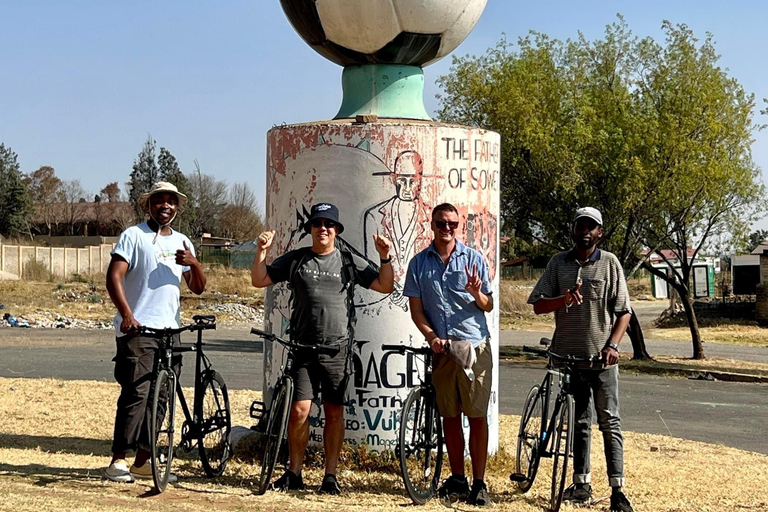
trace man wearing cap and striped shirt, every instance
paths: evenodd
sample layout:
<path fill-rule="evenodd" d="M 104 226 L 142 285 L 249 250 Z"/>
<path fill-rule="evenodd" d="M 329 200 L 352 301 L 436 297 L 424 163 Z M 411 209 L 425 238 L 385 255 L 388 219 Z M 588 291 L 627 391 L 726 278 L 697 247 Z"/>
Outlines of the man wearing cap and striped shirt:
<path fill-rule="evenodd" d="M 601 213 L 596 208 L 586 207 L 576 210 L 571 233 L 576 246 L 569 251 L 559 253 L 550 260 L 545 271 L 528 299 L 536 314 L 555 313 L 556 325 L 551 350 L 557 354 L 581 357 L 600 355 L 604 365 L 601 369 L 578 369 L 571 384 L 574 394 L 576 423 L 574 431 L 574 465 L 573 484 L 566 491 L 563 499 L 578 503 L 588 502 L 592 494 L 590 468 L 590 453 L 592 406 L 594 402 L 599 428 L 603 435 L 609 483 L 612 488 L 610 511 L 633 512 L 632 506 L 622 491 L 625 479 L 623 468 L 623 438 L 620 424 L 618 390 L 618 346 L 626 330 L 631 314 L 629 295 L 622 267 L 615 255 L 595 247 L 603 234 L 603 221 Z"/>

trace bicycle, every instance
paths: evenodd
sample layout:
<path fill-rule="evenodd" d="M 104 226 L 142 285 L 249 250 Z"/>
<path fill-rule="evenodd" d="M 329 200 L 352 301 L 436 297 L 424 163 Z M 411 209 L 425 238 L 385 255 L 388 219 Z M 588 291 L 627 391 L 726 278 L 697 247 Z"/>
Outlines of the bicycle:
<path fill-rule="evenodd" d="M 283 339 L 275 335 L 252 327 L 251 333 L 261 337 L 267 341 L 279 343 L 288 349 L 288 355 L 285 363 L 281 366 L 280 375 L 273 390 L 269 408 L 265 408 L 265 403 L 261 401 L 254 401 L 250 408 L 250 416 L 258 421 L 258 428 L 263 429 L 265 440 L 264 454 L 262 458 L 262 463 L 258 493 L 262 496 L 267 490 L 278 459 L 282 458 L 285 464 L 287 457 L 280 457 L 286 435 L 291 403 L 293 398 L 294 384 L 291 373 L 297 354 L 310 352 L 334 355 L 341 349 L 337 346 L 308 345 L 291 342 Z"/>
<path fill-rule="evenodd" d="M 193 317 L 194 323 L 180 328 L 169 328 L 159 329 L 143 326 L 137 330 L 140 335 L 157 339 L 159 347 L 157 352 L 149 405 L 150 410 L 149 433 L 153 481 L 158 492 L 163 492 L 166 488 L 174 455 L 175 407 L 177 394 L 185 417 L 179 445 L 187 452 L 191 452 L 196 442 L 201 463 L 208 477 L 221 476 L 231 455 L 229 440 L 231 428 L 231 415 L 227 388 L 222 376 L 214 370 L 209 360 L 203 352 L 202 331 L 216 328 L 215 315 L 199 315 Z M 191 415 L 178 378 L 172 367 L 175 354 L 196 351 L 195 377 L 193 407 Z M 197 340 L 193 346 L 174 346 L 173 337 L 186 331 L 197 332 Z"/>
<path fill-rule="evenodd" d="M 522 492 L 527 492 L 533 485 L 541 458 L 545 457 L 553 459 L 552 480 L 550 494 L 550 512 L 558 512 L 560 508 L 566 481 L 568 462 L 572 450 L 574 430 L 574 401 L 570 385 L 577 364 L 585 363 L 591 366 L 601 361 L 599 356 L 588 357 L 562 356 L 547 350 L 524 346 L 522 351 L 536 354 L 548 358 L 547 372 L 540 385 L 534 385 L 528 393 L 521 418 L 517 442 L 516 473 L 510 474 L 510 480 L 516 483 Z M 556 376 L 559 381 L 559 390 L 548 422 L 553 381 Z M 549 339 L 542 338 L 541 343 L 549 346 Z"/>
<path fill-rule="evenodd" d="M 401 411 L 399 429 L 399 436 L 395 451 L 399 461 L 404 484 L 410 497 L 415 504 L 423 505 L 434 495 L 439 484 L 443 461 L 443 438 L 442 425 L 436 402 L 436 393 L 432 381 L 432 370 L 433 352 L 430 347 L 413 347 L 398 345 L 383 345 L 381 350 L 403 354 L 407 352 L 424 357 L 424 377 L 420 385 L 410 391 Z"/>

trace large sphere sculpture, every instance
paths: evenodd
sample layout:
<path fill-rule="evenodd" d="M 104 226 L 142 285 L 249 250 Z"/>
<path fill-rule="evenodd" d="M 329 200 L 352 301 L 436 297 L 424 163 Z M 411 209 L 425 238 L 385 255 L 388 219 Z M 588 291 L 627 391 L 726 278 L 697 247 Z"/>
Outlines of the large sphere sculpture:
<path fill-rule="evenodd" d="M 467 37 L 481 16 L 487 0 L 280 0 L 283 10 L 296 31 L 313 49 L 329 60 L 343 66 L 371 64 L 391 64 L 425 66 L 434 62 L 449 54 Z"/>

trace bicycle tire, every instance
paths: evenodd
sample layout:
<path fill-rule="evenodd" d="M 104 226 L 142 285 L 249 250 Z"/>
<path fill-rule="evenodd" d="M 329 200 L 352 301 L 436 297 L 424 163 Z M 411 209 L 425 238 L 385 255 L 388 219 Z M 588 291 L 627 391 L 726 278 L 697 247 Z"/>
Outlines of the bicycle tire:
<path fill-rule="evenodd" d="M 552 457 L 553 464 L 550 503 L 550 508 L 551 512 L 558 512 L 562 503 L 563 496 L 567 474 L 569 459 L 573 442 L 574 428 L 574 398 L 570 395 L 566 395 L 565 401 L 562 405 L 558 420 L 555 436 Z"/>
<path fill-rule="evenodd" d="M 516 482 L 519 488 L 524 493 L 530 489 L 534 482 L 538 469 L 541 456 L 539 445 L 546 427 L 545 414 L 540 392 L 540 387 L 537 385 L 532 387 L 527 396 L 521 417 L 517 442 L 516 461 L 516 473 L 527 476 L 526 480 Z"/>
<path fill-rule="evenodd" d="M 160 369 L 153 385 L 153 389 L 149 423 L 150 435 L 150 447 L 152 475 L 156 490 L 161 493 L 166 488 L 171 470 L 174 448 L 173 442 L 174 432 L 176 388 L 176 374 L 165 369 Z"/>
<path fill-rule="evenodd" d="M 200 430 L 200 436 L 198 442 L 199 454 L 202 465 L 207 476 L 212 477 L 220 476 L 224 472 L 231 453 L 231 447 L 229 441 L 229 436 L 231 429 L 231 417 L 230 406 L 227 388 L 223 378 L 219 373 L 213 371 L 206 373 L 203 377 L 203 382 L 201 399 L 201 408 L 202 412 Z"/>
<path fill-rule="evenodd" d="M 259 486 L 259 494 L 263 495 L 267 490 L 278 458 L 285 434 L 290 408 L 293 391 L 293 380 L 287 378 L 275 389 L 268 414 L 267 428 L 265 433 L 266 439 Z"/>
<path fill-rule="evenodd" d="M 443 437 L 441 421 L 435 400 L 434 391 L 419 387 L 410 392 L 402 409 L 397 449 L 403 481 L 410 498 L 415 504 L 423 505 L 434 495 L 439 484 L 443 461 Z"/>

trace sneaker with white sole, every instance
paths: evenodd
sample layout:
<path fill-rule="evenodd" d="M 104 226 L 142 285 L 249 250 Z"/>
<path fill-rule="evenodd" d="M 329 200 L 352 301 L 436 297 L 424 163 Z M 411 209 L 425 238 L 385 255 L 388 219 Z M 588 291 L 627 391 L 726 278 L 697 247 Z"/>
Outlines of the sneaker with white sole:
<path fill-rule="evenodd" d="M 141 466 L 132 465 L 130 469 L 130 474 L 139 479 L 153 479 L 151 463 L 148 461 Z M 176 474 L 170 473 L 168 479 L 168 483 L 174 483 L 178 481 Z"/>
<path fill-rule="evenodd" d="M 103 478 L 115 482 L 130 483 L 134 483 L 134 477 L 129 470 L 126 461 L 123 459 L 118 459 L 110 464 L 107 468 L 102 468 L 101 473 Z"/>

